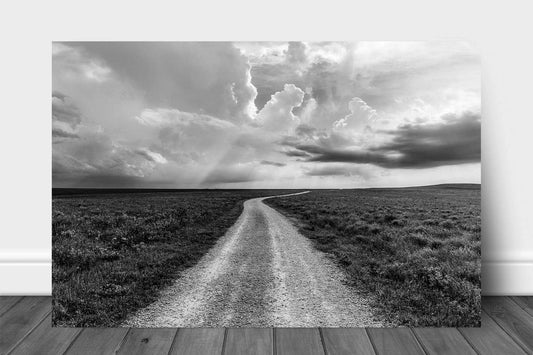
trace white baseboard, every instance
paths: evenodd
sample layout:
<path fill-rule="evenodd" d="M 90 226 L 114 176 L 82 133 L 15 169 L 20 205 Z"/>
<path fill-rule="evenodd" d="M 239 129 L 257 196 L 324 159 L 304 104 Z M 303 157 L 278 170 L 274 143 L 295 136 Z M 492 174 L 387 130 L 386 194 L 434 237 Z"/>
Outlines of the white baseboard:
<path fill-rule="evenodd" d="M 0 260 L 0 295 L 51 295 L 51 262 L 39 258 L 32 262 L 28 257 L 15 259 L 13 256 L 8 259 Z M 533 262 L 525 261 L 488 261 L 482 263 L 482 291 L 483 295 L 533 295 L 533 283 L 531 275 L 533 275 Z"/>
<path fill-rule="evenodd" d="M 16 261 L 0 261 L 0 295 L 51 295 L 51 262 L 41 261 L 32 262 L 26 261 L 22 262 Z"/>
<path fill-rule="evenodd" d="M 511 261 L 490 261 L 482 262 L 482 294 L 487 296 L 492 295 L 533 295 L 533 261 Z"/>

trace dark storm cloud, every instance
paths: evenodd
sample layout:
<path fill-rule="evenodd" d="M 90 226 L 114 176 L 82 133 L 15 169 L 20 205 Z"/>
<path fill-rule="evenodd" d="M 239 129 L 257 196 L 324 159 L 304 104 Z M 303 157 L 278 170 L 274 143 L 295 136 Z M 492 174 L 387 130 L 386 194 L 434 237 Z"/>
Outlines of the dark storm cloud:
<path fill-rule="evenodd" d="M 283 151 L 283 155 L 284 154 L 289 157 L 311 157 L 311 155 L 303 151 L 299 150 L 286 150 L 288 151 Z"/>
<path fill-rule="evenodd" d="M 479 162 L 481 158 L 481 123 L 479 114 L 465 113 L 461 116 L 451 115 L 443 116 L 443 122 L 433 124 L 403 125 L 398 130 L 383 132 L 392 135 L 392 140 L 388 143 L 362 150 L 355 150 L 328 148 L 314 144 L 296 144 L 286 141 L 290 145 L 299 150 L 311 155 L 306 161 L 313 162 L 336 162 L 366 164 L 371 164 L 387 168 L 409 168 L 414 169 Z"/>
<path fill-rule="evenodd" d="M 304 124 L 298 125 L 295 130 L 295 133 L 299 136 L 304 136 L 311 137 L 315 134 L 317 130 L 316 128 L 309 125 Z"/>
<path fill-rule="evenodd" d="M 80 137 L 77 134 L 68 132 L 59 128 L 53 128 L 52 131 L 52 137 L 54 138 L 58 138 L 75 139 Z"/>
<path fill-rule="evenodd" d="M 357 167 L 352 167 L 343 165 L 345 166 L 324 166 L 313 168 L 309 170 L 305 171 L 305 175 L 310 176 L 357 176 L 366 179 L 370 177 L 370 174 L 362 169 Z"/>
<path fill-rule="evenodd" d="M 272 161 L 262 160 L 261 163 L 263 165 L 268 165 L 272 166 L 281 167 L 286 166 L 286 164 Z"/>
<path fill-rule="evenodd" d="M 81 123 L 82 117 L 81 113 L 78 107 L 70 100 L 68 96 L 55 90 L 52 94 L 52 120 L 63 122 L 68 124 L 74 128 Z"/>

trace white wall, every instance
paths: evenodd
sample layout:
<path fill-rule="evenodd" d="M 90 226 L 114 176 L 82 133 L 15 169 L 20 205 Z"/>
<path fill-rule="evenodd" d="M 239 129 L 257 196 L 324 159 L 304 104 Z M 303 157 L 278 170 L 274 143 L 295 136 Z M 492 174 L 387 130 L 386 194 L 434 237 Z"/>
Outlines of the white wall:
<path fill-rule="evenodd" d="M 530 153 L 532 149 L 530 105 L 532 101 L 533 63 L 531 8 L 528 1 L 510 1 L 500 2 L 455 0 L 438 2 L 423 0 L 385 1 L 331 1 L 323 2 L 273 0 L 254 3 L 250 1 L 234 1 L 230 9 L 227 1 L 196 1 L 194 5 L 174 1 L 163 7 L 163 1 L 144 2 L 147 6 L 143 7 L 132 1 L 97 1 L 86 2 L 60 1 L 14 1 L 3 4 L 0 24 L 1 150 L 0 168 L 1 193 L 0 266 L 0 294 L 49 294 L 51 289 L 50 270 L 51 139 L 50 134 L 51 40 L 283 40 L 292 39 L 315 40 L 400 40 L 467 39 L 478 44 L 483 64 L 483 162 L 483 289 L 485 294 L 533 294 L 533 207 L 533 178 Z"/>

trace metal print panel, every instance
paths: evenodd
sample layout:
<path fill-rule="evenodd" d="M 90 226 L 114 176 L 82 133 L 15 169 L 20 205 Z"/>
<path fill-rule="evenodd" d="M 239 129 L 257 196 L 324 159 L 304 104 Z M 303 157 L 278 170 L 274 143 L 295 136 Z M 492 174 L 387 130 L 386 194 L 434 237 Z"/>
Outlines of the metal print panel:
<path fill-rule="evenodd" d="M 53 325 L 69 327 L 388 327 L 401 326 L 468 327 L 480 325 L 481 146 L 480 62 L 475 49 L 467 42 L 57 42 L 52 45 L 53 235 Z"/>

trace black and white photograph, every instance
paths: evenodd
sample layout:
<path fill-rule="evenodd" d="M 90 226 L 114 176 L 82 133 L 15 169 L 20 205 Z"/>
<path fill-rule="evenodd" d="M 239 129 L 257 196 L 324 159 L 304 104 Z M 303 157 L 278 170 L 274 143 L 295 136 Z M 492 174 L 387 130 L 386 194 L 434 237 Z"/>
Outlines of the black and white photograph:
<path fill-rule="evenodd" d="M 58 327 L 204 328 L 327 327 L 480 327 L 481 317 L 481 67 L 477 48 L 469 41 L 260 42 L 52 42 L 52 72 L 52 192 L 52 325 Z"/>

